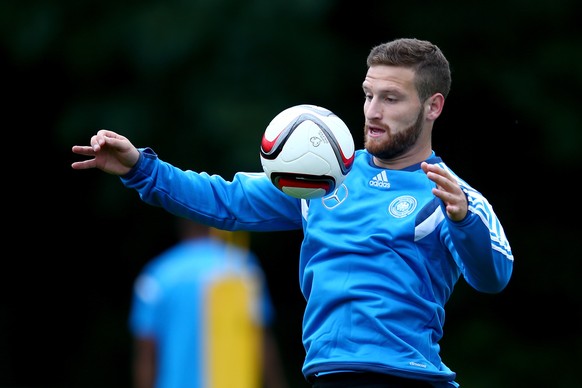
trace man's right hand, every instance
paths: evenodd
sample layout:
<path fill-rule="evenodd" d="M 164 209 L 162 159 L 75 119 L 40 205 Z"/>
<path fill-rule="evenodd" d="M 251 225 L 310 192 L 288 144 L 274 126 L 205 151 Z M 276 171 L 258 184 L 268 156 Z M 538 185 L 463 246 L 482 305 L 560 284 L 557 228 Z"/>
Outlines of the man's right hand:
<path fill-rule="evenodd" d="M 98 131 L 96 135 L 92 136 L 90 142 L 90 146 L 72 146 L 73 153 L 93 158 L 72 163 L 71 168 L 78 170 L 97 168 L 107 173 L 121 176 L 127 174 L 137 162 L 139 158 L 139 152 L 135 146 L 125 137 L 111 131 L 102 129 Z"/>

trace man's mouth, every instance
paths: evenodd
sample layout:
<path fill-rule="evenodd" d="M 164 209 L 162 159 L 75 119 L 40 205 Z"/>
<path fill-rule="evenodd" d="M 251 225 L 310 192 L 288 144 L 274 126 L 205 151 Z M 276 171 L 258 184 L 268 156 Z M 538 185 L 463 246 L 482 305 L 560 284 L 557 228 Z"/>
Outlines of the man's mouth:
<path fill-rule="evenodd" d="M 368 134 L 373 137 L 379 136 L 384 134 L 386 131 L 383 129 L 378 127 L 368 126 Z"/>

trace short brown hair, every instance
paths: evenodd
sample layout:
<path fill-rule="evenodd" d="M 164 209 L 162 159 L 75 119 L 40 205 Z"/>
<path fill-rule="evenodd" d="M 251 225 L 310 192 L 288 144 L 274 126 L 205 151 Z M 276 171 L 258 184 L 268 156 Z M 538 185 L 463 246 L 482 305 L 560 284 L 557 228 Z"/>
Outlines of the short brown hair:
<path fill-rule="evenodd" d="M 367 58 L 367 67 L 378 65 L 397 66 L 411 68 L 415 73 L 415 84 L 420 100 L 424 101 L 435 93 L 440 93 L 446 98 L 450 90 L 451 84 L 451 74 L 448 60 L 437 46 L 428 41 L 411 38 L 401 38 L 385 43 L 373 47 Z"/>

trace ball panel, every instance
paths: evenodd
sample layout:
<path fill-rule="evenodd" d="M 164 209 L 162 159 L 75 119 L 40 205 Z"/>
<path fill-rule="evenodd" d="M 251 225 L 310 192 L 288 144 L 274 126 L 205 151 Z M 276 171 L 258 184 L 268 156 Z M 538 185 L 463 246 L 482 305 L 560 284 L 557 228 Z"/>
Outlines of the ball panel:
<path fill-rule="evenodd" d="M 327 190 L 319 188 L 313 188 L 315 189 L 300 187 L 284 187 L 280 190 L 290 196 L 301 199 L 314 199 L 323 197 L 329 193 Z"/>
<path fill-rule="evenodd" d="M 312 152 L 290 153 L 286 151 L 280 155 L 280 160 L 276 167 L 271 169 L 271 172 L 280 172 L 300 174 L 306 174 L 316 176 L 331 174 L 333 170 L 328 161 L 330 159 L 323 157 L 328 155 L 316 154 Z"/>
<path fill-rule="evenodd" d="M 334 134 L 343 135 L 338 129 L 340 128 L 335 127 L 331 127 L 326 125 L 322 125 L 320 129 L 324 132 L 329 143 L 343 175 L 347 175 L 347 174 L 351 168 L 351 164 L 353 163 L 354 155 L 354 151 L 352 146 L 351 154 L 351 158 L 347 157 L 345 152 L 348 151 L 349 153 L 349 149 L 344 150 L 340 141 Z M 349 136 L 351 140 L 351 132 Z"/>
<path fill-rule="evenodd" d="M 326 176 L 317 177 L 289 174 L 274 174 L 273 182 L 275 186 L 287 194 L 299 198 L 310 199 L 324 196 L 335 188 L 335 180 L 331 177 L 324 177 Z"/>

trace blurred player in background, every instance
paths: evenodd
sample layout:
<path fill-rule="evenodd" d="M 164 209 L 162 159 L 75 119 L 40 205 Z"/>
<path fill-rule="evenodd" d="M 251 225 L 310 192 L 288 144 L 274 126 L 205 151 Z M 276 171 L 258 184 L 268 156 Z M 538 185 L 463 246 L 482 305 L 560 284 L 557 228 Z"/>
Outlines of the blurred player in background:
<path fill-rule="evenodd" d="M 130 329 L 134 339 L 133 375 L 135 388 L 287 388 L 277 344 L 270 328 L 274 318 L 274 311 L 258 260 L 248 249 L 248 235 L 244 232 L 224 232 L 180 218 L 178 224 L 181 240 L 146 264 L 135 282 L 129 320 Z"/>

